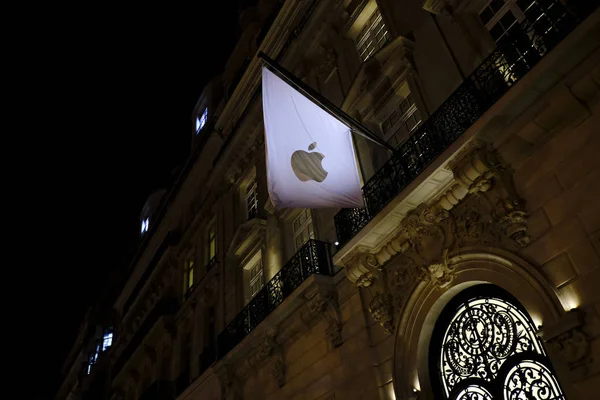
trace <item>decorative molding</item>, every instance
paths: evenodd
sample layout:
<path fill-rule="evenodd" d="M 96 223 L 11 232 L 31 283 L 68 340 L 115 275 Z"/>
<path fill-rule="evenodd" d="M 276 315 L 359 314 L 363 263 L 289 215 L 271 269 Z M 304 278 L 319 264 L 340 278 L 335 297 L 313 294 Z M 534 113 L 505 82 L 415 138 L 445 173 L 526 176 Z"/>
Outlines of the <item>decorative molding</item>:
<path fill-rule="evenodd" d="M 239 379 L 235 375 L 230 365 L 224 365 L 218 366 L 215 371 L 220 383 L 221 393 L 221 397 L 225 400 L 241 400 L 242 398 L 241 385 Z"/>
<path fill-rule="evenodd" d="M 418 281 L 430 282 L 443 291 L 455 279 L 454 265 L 449 260 L 449 255 L 459 253 L 462 248 L 477 245 L 495 245 L 516 251 L 530 243 L 527 231 L 527 217 L 523 201 L 517 194 L 512 178 L 512 170 L 500 161 L 495 150 L 480 142 L 475 142 L 461 151 L 448 165 L 454 177 L 446 190 L 429 202 L 422 204 L 410 211 L 390 235 L 388 240 L 373 250 L 366 251 L 357 245 L 357 252 L 346 257 L 345 267 L 346 275 L 357 287 L 371 287 L 374 294 L 369 308 L 373 318 L 381 324 L 386 332 L 390 333 L 394 322 L 394 314 L 400 313 L 409 294 Z"/>
<path fill-rule="evenodd" d="M 422 7 L 424 10 L 434 14 L 452 15 L 452 12 L 454 8 L 450 0 L 421 0 Z"/>
<path fill-rule="evenodd" d="M 393 313 L 392 296 L 386 293 L 377 293 L 370 302 L 369 307 L 369 311 L 375 321 L 380 323 L 380 324 L 384 329 L 385 333 L 389 335 L 393 333 Z"/>
<path fill-rule="evenodd" d="M 322 315 L 326 320 L 328 325 L 326 329 L 326 336 L 333 349 L 340 346 L 343 342 L 342 333 L 342 319 L 335 286 L 331 285 L 325 285 L 318 283 L 305 291 L 301 297 L 305 299 L 308 312 L 304 314 L 304 322 L 308 325 Z"/>

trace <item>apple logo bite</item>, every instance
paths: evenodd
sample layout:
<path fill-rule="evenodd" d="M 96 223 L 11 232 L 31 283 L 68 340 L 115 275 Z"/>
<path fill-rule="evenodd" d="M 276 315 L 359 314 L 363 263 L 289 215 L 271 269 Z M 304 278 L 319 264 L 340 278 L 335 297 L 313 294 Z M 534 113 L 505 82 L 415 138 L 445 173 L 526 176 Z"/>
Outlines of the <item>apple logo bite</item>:
<path fill-rule="evenodd" d="M 324 170 L 321 164 L 322 160 L 325 156 L 318 152 L 311 152 L 311 153 L 301 150 L 296 150 L 291 157 L 291 166 L 293 171 L 299 180 L 303 182 L 313 179 L 317 182 L 321 182 L 327 178 L 328 172 Z M 314 142 L 308 146 L 308 151 L 313 150 L 318 143 Z"/>

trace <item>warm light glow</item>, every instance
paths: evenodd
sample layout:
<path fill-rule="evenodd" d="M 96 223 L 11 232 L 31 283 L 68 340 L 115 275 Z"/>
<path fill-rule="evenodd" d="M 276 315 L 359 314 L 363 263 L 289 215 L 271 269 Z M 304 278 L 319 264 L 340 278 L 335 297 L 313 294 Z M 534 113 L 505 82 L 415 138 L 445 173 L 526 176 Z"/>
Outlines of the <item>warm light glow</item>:
<path fill-rule="evenodd" d="M 414 383 L 413 381 L 414 386 L 413 390 L 415 393 L 421 390 L 421 387 L 419 382 L 418 377 L 415 377 Z"/>
<path fill-rule="evenodd" d="M 395 392 L 394 391 L 393 382 L 389 382 L 386 386 L 387 386 L 386 390 L 388 395 L 388 399 L 392 400 L 396 400 Z"/>
<path fill-rule="evenodd" d="M 566 311 L 570 311 L 577 308 L 580 304 L 580 300 L 578 295 L 572 288 L 571 286 L 567 286 L 560 290 L 560 299 L 563 307 Z"/>

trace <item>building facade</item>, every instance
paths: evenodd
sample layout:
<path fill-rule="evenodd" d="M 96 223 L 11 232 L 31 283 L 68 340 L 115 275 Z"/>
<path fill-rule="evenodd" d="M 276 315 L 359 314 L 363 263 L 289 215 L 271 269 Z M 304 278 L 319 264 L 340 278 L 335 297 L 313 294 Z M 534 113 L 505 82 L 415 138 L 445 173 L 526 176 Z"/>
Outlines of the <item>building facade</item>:
<path fill-rule="evenodd" d="M 600 388 L 600 191 L 600 17 L 596 0 L 263 0 L 246 7 L 238 16 L 243 31 L 222 73 L 206 87 L 194 111 L 193 153 L 178 181 L 142 214 L 142 242 L 130 272 L 111 307 L 114 344 L 101 351 L 102 366 L 89 362 L 90 345 L 73 357 L 57 398 L 142 399 L 589 399 Z M 354 134 L 366 208 L 359 209 L 274 209 L 267 193 L 261 94 L 259 50 L 268 55 L 394 147 L 394 154 Z"/>

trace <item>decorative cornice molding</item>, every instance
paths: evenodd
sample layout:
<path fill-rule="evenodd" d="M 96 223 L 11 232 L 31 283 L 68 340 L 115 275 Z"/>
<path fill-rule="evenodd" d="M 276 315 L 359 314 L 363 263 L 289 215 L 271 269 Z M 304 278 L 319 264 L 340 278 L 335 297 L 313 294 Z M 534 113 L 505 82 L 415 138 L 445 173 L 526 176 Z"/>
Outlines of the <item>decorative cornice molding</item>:
<path fill-rule="evenodd" d="M 474 143 L 464 150 L 447 165 L 455 177 L 445 191 L 431 201 L 420 205 L 408 213 L 385 242 L 373 251 L 358 250 L 342 259 L 348 279 L 360 287 L 371 287 L 373 297 L 369 308 L 373 318 L 383 326 L 386 332 L 391 333 L 394 314 L 400 312 L 409 291 L 416 281 L 427 281 L 444 290 L 454 279 L 454 266 L 448 259 L 449 254 L 459 252 L 461 248 L 479 243 L 499 244 L 516 249 L 526 246 L 529 241 L 527 230 L 527 215 L 524 209 L 524 201 L 518 197 L 512 178 L 512 170 L 501 162 L 495 150 L 481 143 Z M 386 266 L 394 259 L 391 268 Z"/>

